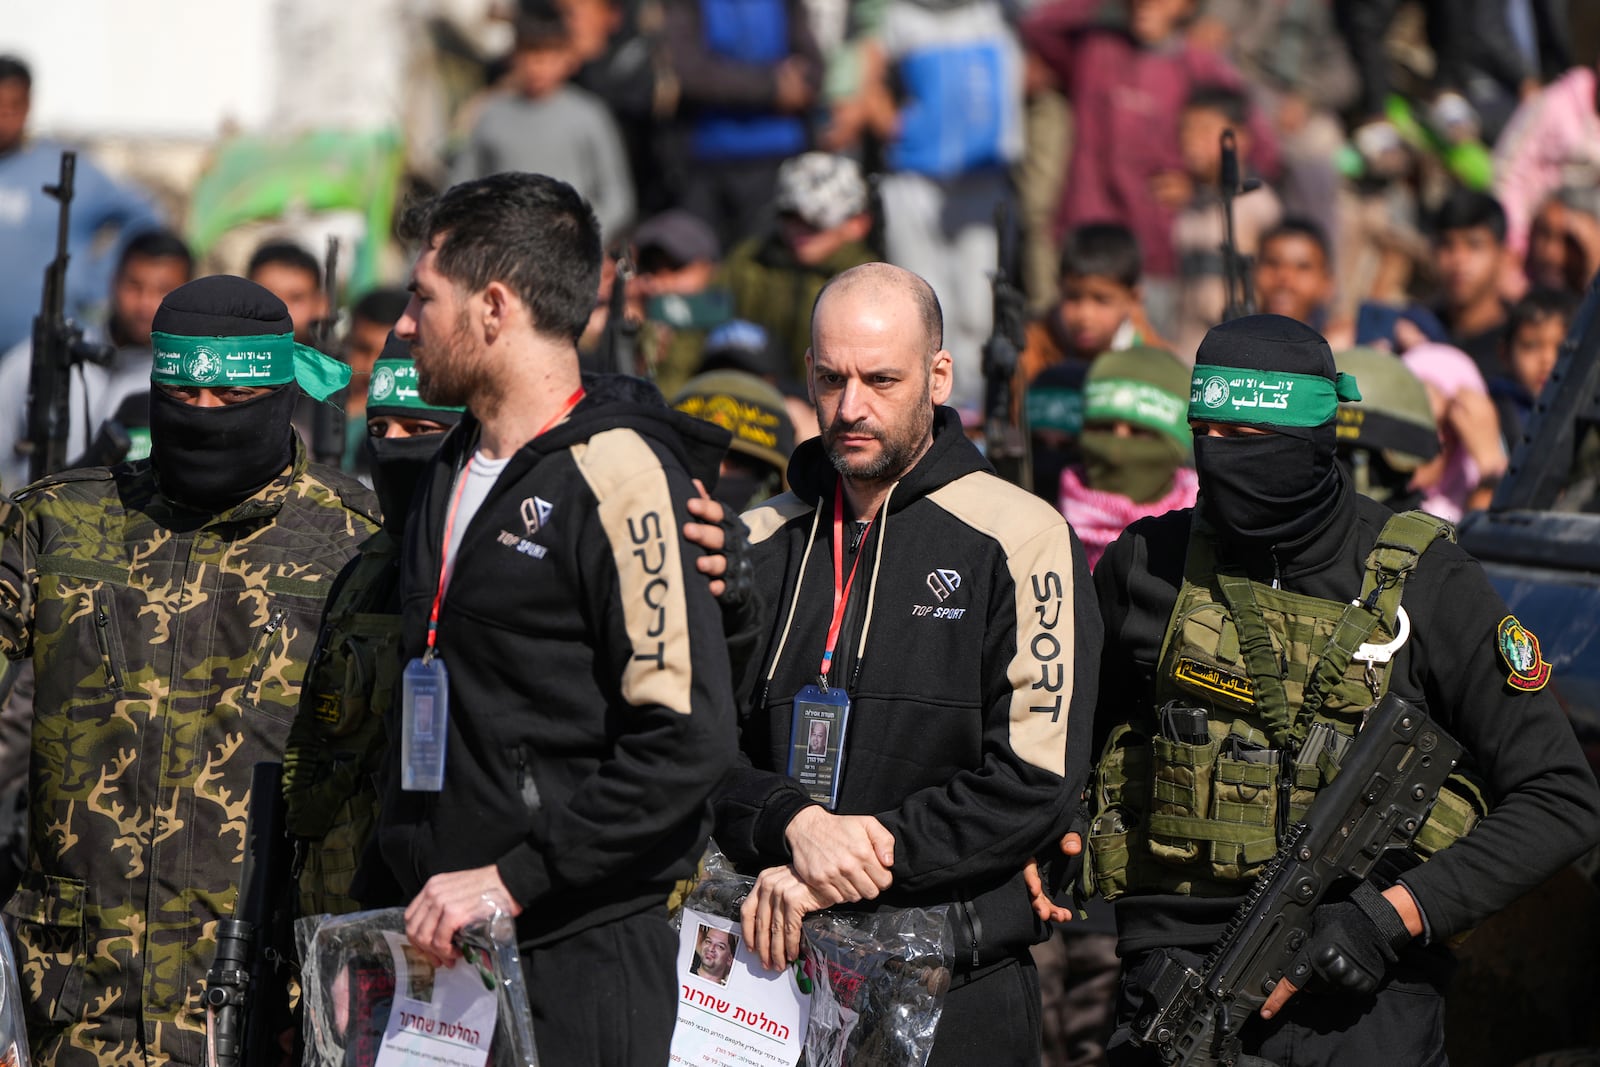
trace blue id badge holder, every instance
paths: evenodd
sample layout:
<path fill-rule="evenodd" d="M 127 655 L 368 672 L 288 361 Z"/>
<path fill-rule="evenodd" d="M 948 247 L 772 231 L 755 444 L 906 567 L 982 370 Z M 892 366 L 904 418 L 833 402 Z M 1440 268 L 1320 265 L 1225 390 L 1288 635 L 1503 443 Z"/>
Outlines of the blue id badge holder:
<path fill-rule="evenodd" d="M 787 774 L 801 783 L 812 800 L 824 805 L 831 811 L 836 806 L 842 773 L 843 745 L 851 702 L 845 688 L 807 685 L 794 696 L 788 768 Z"/>
<path fill-rule="evenodd" d="M 439 792 L 443 783 L 448 723 L 448 675 L 444 664 L 430 648 L 422 657 L 411 660 L 404 670 L 402 684 L 402 789 L 408 791 Z"/>

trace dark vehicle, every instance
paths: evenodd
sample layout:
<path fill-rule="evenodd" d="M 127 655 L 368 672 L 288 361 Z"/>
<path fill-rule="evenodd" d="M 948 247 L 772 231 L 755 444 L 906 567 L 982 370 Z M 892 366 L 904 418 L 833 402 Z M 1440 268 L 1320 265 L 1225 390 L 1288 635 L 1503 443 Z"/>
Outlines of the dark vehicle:
<path fill-rule="evenodd" d="M 1600 281 L 1598 277 L 1585 296 L 1521 441 L 1514 448 L 1509 469 L 1488 510 L 1465 517 L 1460 527 L 1460 543 L 1479 560 L 1512 612 L 1537 637 L 1553 670 L 1552 685 L 1594 767 L 1600 768 Z M 1448 1001 L 1448 1052 L 1456 1067 L 1521 1064 L 1544 1067 L 1600 1063 L 1600 1021 L 1592 1009 L 1600 1000 L 1594 960 L 1600 957 L 1600 896 L 1593 854 L 1485 924 L 1460 949 L 1461 966 Z"/>
<path fill-rule="evenodd" d="M 1488 510 L 1466 516 L 1460 527 L 1460 544 L 1483 563 L 1490 578 L 1518 619 L 1540 638 L 1544 655 L 1554 668 L 1554 687 L 1594 765 L 1600 766 L 1600 280 L 1596 278 L 1576 316 L 1552 374 L 1537 403 L 1523 440 L 1515 446 L 1509 469 Z"/>

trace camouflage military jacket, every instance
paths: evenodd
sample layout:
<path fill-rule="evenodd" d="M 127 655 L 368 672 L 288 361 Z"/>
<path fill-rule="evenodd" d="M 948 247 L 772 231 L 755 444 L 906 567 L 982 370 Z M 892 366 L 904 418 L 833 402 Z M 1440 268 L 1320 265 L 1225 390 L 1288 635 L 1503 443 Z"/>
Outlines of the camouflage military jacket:
<path fill-rule="evenodd" d="M 398 544 L 387 531 L 381 531 L 363 545 L 360 556 L 350 563 L 336 583 L 302 690 L 300 707 L 289 733 L 284 759 L 284 790 L 289 831 L 299 839 L 303 866 L 299 880 L 301 914 L 348 913 L 359 909 L 351 890 L 357 866 L 374 829 L 379 794 L 372 777 L 380 769 L 386 737 L 383 720 L 399 691 L 401 670 Z"/>
<path fill-rule="evenodd" d="M 0 503 L 0 649 L 13 658 L 32 657 L 37 681 L 32 751 L 29 861 L 20 888 L 5 907 L 15 938 L 34 1062 L 46 1065 L 198 1065 L 203 1061 L 204 1018 L 199 996 L 214 952 L 215 922 L 231 913 L 236 900 L 252 764 L 280 758 L 327 593 L 336 575 L 375 528 L 371 495 L 338 472 L 309 468 L 299 447 L 294 464 L 271 485 L 219 516 L 178 509 L 159 494 L 148 462 L 66 473 L 30 486 L 13 505 Z"/>

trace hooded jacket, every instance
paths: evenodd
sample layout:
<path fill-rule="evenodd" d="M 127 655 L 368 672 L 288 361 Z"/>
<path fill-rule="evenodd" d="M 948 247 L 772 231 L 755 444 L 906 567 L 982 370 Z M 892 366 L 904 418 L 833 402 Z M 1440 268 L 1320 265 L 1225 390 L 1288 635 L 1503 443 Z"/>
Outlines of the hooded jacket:
<path fill-rule="evenodd" d="M 1026 860 L 1059 838 L 1086 774 L 1101 632 L 1082 548 L 1052 506 L 998 478 L 964 434 L 953 409 L 938 408 L 932 448 L 895 486 L 859 546 L 843 545 L 860 563 L 846 603 L 831 678 L 850 695 L 837 814 L 874 814 L 894 836 L 893 884 L 876 902 L 890 907 L 954 902 L 958 968 L 971 969 L 1019 953 L 1048 933 L 1032 914 L 1020 872 Z M 715 795 L 717 843 L 739 864 L 765 867 L 789 862 L 784 833 L 793 816 L 813 801 L 787 770 L 793 697 L 815 680 L 832 612 L 832 520 L 837 476 L 817 438 L 798 447 L 788 468 L 793 491 L 746 513 L 758 586 L 773 615 L 742 689 L 741 761 Z"/>
<path fill-rule="evenodd" d="M 520 448 L 466 527 L 438 616 L 437 651 L 449 674 L 449 717 L 443 790 L 437 793 L 401 792 L 398 745 L 390 756 L 377 840 L 407 900 L 434 874 L 494 864 L 511 895 L 525 909 L 517 921 L 521 941 L 538 945 L 664 904 L 673 883 L 693 872 L 709 827 L 707 795 L 734 757 L 732 698 L 720 613 L 696 564 L 700 551 L 680 537 L 694 475 L 713 483 L 727 433 L 667 409 L 652 388 L 642 397 L 638 382 L 606 376 L 588 380 L 589 392 L 565 421 Z M 403 655 L 422 655 L 439 575 L 441 550 L 453 482 L 476 446 L 478 422 L 469 414 L 446 438 L 419 488 L 402 551 Z M 388 722 L 390 737 L 401 737 L 398 705 Z"/>
<path fill-rule="evenodd" d="M 1411 621 L 1411 638 L 1396 654 L 1388 691 L 1426 707 L 1430 715 L 1466 748 L 1468 764 L 1487 784 L 1491 811 L 1468 835 L 1400 878 L 1417 900 L 1433 943 L 1469 928 L 1532 889 L 1595 843 L 1600 831 L 1600 791 L 1552 691 L 1527 692 L 1508 684 L 1509 668 L 1498 648 L 1497 631 L 1509 612 L 1477 562 L 1453 543 L 1440 540 L 1421 556 L 1404 589 L 1402 604 Z M 1161 644 L 1181 584 L 1192 509 L 1137 522 L 1109 547 L 1094 574 L 1109 639 L 1101 674 L 1102 713 L 1095 725 L 1097 747 L 1116 724 L 1131 719 L 1154 722 L 1154 682 Z M 1355 494 L 1340 475 L 1342 502 L 1322 528 L 1245 560 L 1250 579 L 1343 604 L 1359 594 L 1365 559 L 1392 511 Z M 1240 899 L 1138 894 L 1116 901 L 1123 956 L 1163 946 L 1204 947 L 1218 939 Z"/>

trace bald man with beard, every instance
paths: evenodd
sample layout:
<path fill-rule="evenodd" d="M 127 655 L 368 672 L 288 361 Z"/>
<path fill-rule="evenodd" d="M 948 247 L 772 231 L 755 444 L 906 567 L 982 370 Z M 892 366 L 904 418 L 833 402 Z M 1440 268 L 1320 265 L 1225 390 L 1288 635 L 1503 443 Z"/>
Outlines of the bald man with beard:
<path fill-rule="evenodd" d="M 743 910 L 744 938 L 767 967 L 782 967 L 800 952 L 800 920 L 810 912 L 869 901 L 882 908 L 947 904 L 957 933 L 955 969 L 929 1065 L 1039 1063 L 1039 986 L 1028 949 L 1048 932 L 1028 907 L 1022 867 L 1063 826 L 1087 768 L 1087 734 L 1095 695 L 1101 632 L 1081 545 L 1054 508 L 997 477 L 947 405 L 952 372 L 938 301 L 923 278 L 884 263 L 841 273 L 821 292 L 813 312 L 808 384 L 822 435 L 797 447 L 788 470 L 793 490 L 746 514 L 757 584 L 776 621 L 757 652 L 742 694 L 742 761 L 714 794 L 717 842 L 758 881 Z M 806 758 L 809 723 L 828 720 L 838 755 L 819 768 Z"/>

